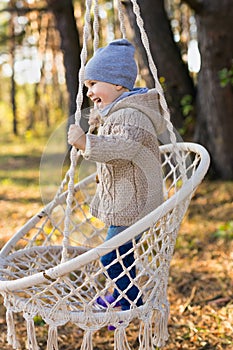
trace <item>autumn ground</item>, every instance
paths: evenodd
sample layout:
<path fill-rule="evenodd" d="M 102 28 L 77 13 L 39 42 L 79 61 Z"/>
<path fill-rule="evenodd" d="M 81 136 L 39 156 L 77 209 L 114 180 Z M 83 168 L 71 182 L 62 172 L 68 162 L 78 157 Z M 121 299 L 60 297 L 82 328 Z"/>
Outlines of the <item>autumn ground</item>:
<path fill-rule="evenodd" d="M 233 349 L 233 182 L 209 181 L 207 177 L 199 187 L 191 202 L 188 212 L 183 222 L 179 235 L 174 256 L 171 267 L 168 290 L 171 309 L 169 324 L 170 337 L 164 350 L 187 349 L 202 349 L 208 350 Z M 42 146 L 30 141 L 16 144 L 12 141 L 1 145 L 0 168 L 0 246 L 24 223 L 41 208 L 41 197 L 38 184 L 38 175 Z M 69 324 L 59 330 L 59 350 L 69 350 L 80 349 L 82 334 L 76 327 Z M 94 335 L 94 350 L 108 350 L 113 349 L 113 335 L 103 329 Z M 4 308 L 0 298 L 0 350 L 8 350 L 12 349 L 6 342 L 6 326 Z M 46 350 L 47 326 L 39 323 L 37 327 L 37 336 L 41 349 Z M 22 317 L 18 315 L 17 322 L 17 331 L 20 336 L 22 347 L 25 350 L 26 329 Z M 130 325 L 128 332 L 131 348 L 138 349 L 137 334 L 137 323 Z"/>

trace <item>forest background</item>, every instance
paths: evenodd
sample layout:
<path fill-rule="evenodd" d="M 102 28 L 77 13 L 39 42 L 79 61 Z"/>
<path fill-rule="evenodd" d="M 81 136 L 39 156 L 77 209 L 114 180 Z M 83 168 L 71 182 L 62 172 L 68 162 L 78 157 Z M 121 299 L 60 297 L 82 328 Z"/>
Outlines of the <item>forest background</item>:
<path fill-rule="evenodd" d="M 170 330 L 176 340 L 176 348 L 201 349 L 232 349 L 232 286 L 233 192 L 233 116 L 233 34 L 232 27 L 233 9 L 231 0 L 144 0 L 138 1 L 150 43 L 151 51 L 157 67 L 159 79 L 164 89 L 174 125 L 184 140 L 198 142 L 207 148 L 211 156 L 211 167 L 207 177 L 194 198 L 187 217 L 182 227 L 171 272 L 170 298 L 173 305 Z M 1 129 L 0 174 L 1 245 L 30 217 L 41 207 L 46 181 L 41 176 L 43 154 L 54 148 L 62 148 L 62 152 L 66 154 L 66 127 L 75 111 L 78 86 L 78 71 L 80 64 L 85 7 L 84 1 L 58 0 L 3 0 L 0 5 L 0 125 Z M 135 43 L 139 70 L 138 84 L 152 87 L 153 83 L 133 13 L 130 1 L 123 1 L 128 37 Z M 116 2 L 99 0 L 100 46 L 120 35 Z M 107 335 L 100 334 L 97 342 L 101 349 L 110 348 L 102 341 Z M 1 349 L 8 349 L 3 331 L 0 339 Z M 72 338 L 78 348 L 78 341 L 69 327 L 66 336 Z M 63 348 L 68 350 L 71 340 L 66 340 Z M 84 98 L 83 108 L 88 108 L 88 101 Z M 166 349 L 174 349 L 172 340 Z M 5 324 L 3 314 L 1 326 L 4 331 Z M 41 328 L 41 343 L 45 331 Z M 133 328 L 131 341 L 135 340 Z M 92 51 L 90 38 L 89 56 Z M 59 177 L 53 185 L 59 185 Z M 184 260 L 188 266 L 183 266 Z"/>

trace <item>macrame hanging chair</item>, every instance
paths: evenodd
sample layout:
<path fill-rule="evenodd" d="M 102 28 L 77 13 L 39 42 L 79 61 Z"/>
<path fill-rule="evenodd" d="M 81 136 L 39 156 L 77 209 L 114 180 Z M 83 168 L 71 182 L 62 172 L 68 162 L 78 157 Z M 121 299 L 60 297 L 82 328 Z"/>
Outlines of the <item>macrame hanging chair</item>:
<path fill-rule="evenodd" d="M 8 330 L 7 339 L 14 349 L 20 348 L 14 321 L 14 313 L 23 313 L 27 326 L 27 342 L 29 350 L 39 350 L 33 318 L 38 315 L 49 325 L 47 345 L 47 350 L 58 350 L 57 328 L 71 322 L 84 331 L 81 350 L 93 350 L 92 337 L 94 332 L 110 324 L 114 326 L 114 350 L 130 349 L 126 334 L 126 327 L 135 319 L 139 319 L 138 337 L 140 350 L 148 350 L 163 346 L 168 338 L 167 324 L 169 313 L 169 303 L 167 297 L 167 287 L 170 262 L 172 257 L 178 231 L 193 194 L 207 172 L 209 165 L 209 154 L 200 144 L 177 142 L 170 119 L 165 99 L 157 75 L 157 71 L 151 55 L 139 8 L 136 0 L 131 0 L 141 35 L 160 100 L 170 137 L 170 144 L 160 146 L 163 172 L 164 203 L 111 240 L 104 242 L 106 229 L 104 224 L 90 215 L 89 206 L 95 191 L 95 174 L 89 176 L 78 183 L 74 184 L 75 170 L 79 153 L 74 147 L 71 151 L 71 164 L 53 200 L 31 219 L 5 244 L 0 253 L 0 291 L 4 298 Z M 104 298 L 113 288 L 117 288 L 116 281 L 109 278 L 106 268 L 100 263 L 100 257 L 114 249 L 117 253 L 114 263 L 118 262 L 122 267 L 122 274 L 127 274 L 131 282 L 129 287 L 136 283 L 140 290 L 139 297 L 143 297 L 143 305 L 137 307 L 135 303 L 128 299 L 131 305 L 129 310 L 123 311 L 117 307 L 117 301 L 112 304 L 106 302 L 106 307 L 102 308 L 96 302 L 98 297 Z M 98 46 L 98 1 L 87 0 L 79 77 L 79 89 L 77 97 L 77 111 L 74 120 L 79 123 L 83 98 L 83 79 L 87 53 L 87 43 L 90 31 L 92 9 L 94 13 L 94 51 Z M 126 254 L 134 253 L 135 259 L 134 267 L 137 271 L 136 277 L 133 281 L 128 270 L 123 263 L 123 257 L 119 252 L 119 246 L 132 240 L 132 249 Z M 120 0 L 118 6 L 119 19 L 122 36 L 127 37 Z M 123 296 L 127 298 L 126 291 L 119 290 L 119 299 Z M 136 239 L 141 233 L 141 239 Z M 77 241 L 81 242 L 78 246 Z"/>

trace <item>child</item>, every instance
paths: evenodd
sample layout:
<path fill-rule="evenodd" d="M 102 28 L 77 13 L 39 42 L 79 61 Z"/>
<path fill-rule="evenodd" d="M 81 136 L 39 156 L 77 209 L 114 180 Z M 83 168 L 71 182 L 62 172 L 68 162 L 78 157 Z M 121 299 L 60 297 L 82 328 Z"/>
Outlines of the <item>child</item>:
<path fill-rule="evenodd" d="M 119 39 L 112 42 L 106 47 L 98 49 L 95 54 L 85 67 L 85 84 L 88 90 L 87 95 L 93 102 L 95 115 L 91 117 L 88 124 L 98 126 L 98 135 L 85 134 L 79 126 L 71 125 L 68 134 L 68 142 L 82 151 L 83 157 L 97 162 L 98 183 L 96 193 L 91 205 L 91 213 L 109 226 L 106 241 L 118 234 L 160 205 L 163 200 L 162 175 L 157 135 L 163 132 L 165 128 L 165 123 L 161 113 L 158 94 L 155 89 L 139 88 L 133 88 L 137 75 L 137 67 L 134 58 L 134 47 L 125 39 Z M 135 283 L 126 293 L 127 297 L 118 300 L 122 310 L 127 310 L 132 305 L 140 306 L 143 302 L 138 288 Z M 104 306 L 115 301 L 119 296 L 118 290 L 124 291 L 130 284 L 130 278 L 126 275 L 115 281 L 116 287 L 112 295 L 107 295 L 105 300 L 99 297 L 98 302 Z M 124 265 L 128 270 L 132 281 L 136 276 L 133 253 L 129 253 L 122 259 Z M 114 280 L 122 273 L 123 269 L 120 263 L 115 263 L 107 268 L 108 276 Z M 101 257 L 101 261 L 104 266 L 109 265 L 116 257 L 115 250 Z M 119 248 L 119 252 L 122 256 L 132 248 L 132 242 L 128 242 Z"/>

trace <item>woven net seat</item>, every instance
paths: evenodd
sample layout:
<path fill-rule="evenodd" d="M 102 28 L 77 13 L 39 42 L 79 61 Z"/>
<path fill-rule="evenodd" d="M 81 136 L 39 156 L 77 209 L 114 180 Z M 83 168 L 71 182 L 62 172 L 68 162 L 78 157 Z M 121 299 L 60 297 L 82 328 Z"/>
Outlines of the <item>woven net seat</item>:
<path fill-rule="evenodd" d="M 151 349 L 154 345 L 163 346 L 168 337 L 167 326 L 169 311 L 169 303 L 167 299 L 167 288 L 169 269 L 179 228 L 195 189 L 202 180 L 209 166 L 209 155 L 202 146 L 192 143 L 178 143 L 177 146 L 183 161 L 186 176 L 183 180 L 178 165 L 174 160 L 173 145 L 160 146 L 163 165 L 164 202 L 155 210 L 120 234 L 104 243 L 105 225 L 90 214 L 89 205 L 95 191 L 95 174 L 89 176 L 75 185 L 75 193 L 73 197 L 70 220 L 70 243 L 67 248 L 67 260 L 62 263 L 64 221 L 66 217 L 66 209 L 67 190 L 47 205 L 21 228 L 2 249 L 0 255 L 0 291 L 4 298 L 4 302 L 7 309 L 8 341 L 15 348 L 19 348 L 13 320 L 13 313 L 22 312 L 27 323 L 29 349 L 38 349 L 33 318 L 40 315 L 49 326 L 48 350 L 57 349 L 57 327 L 65 324 L 70 321 L 85 331 L 83 341 L 82 349 L 91 349 L 91 340 L 93 332 L 107 325 L 111 324 L 115 326 L 115 349 L 128 349 L 125 329 L 133 319 L 138 318 L 141 323 L 139 334 L 140 349 Z M 116 287 L 116 281 L 109 278 L 106 268 L 100 263 L 100 257 L 114 249 L 118 252 L 116 261 L 122 265 L 122 274 L 127 274 L 131 280 L 130 286 L 135 283 L 139 288 L 143 303 L 140 307 L 130 300 L 130 310 L 123 311 L 117 307 L 117 302 L 101 307 L 97 302 L 98 297 L 103 298 Z M 132 250 L 126 253 L 130 254 L 133 250 L 135 258 L 136 277 L 133 281 L 130 276 L 130 268 L 126 268 L 119 253 L 119 247 L 129 241 L 133 242 Z M 119 291 L 121 298 L 128 291 Z"/>

